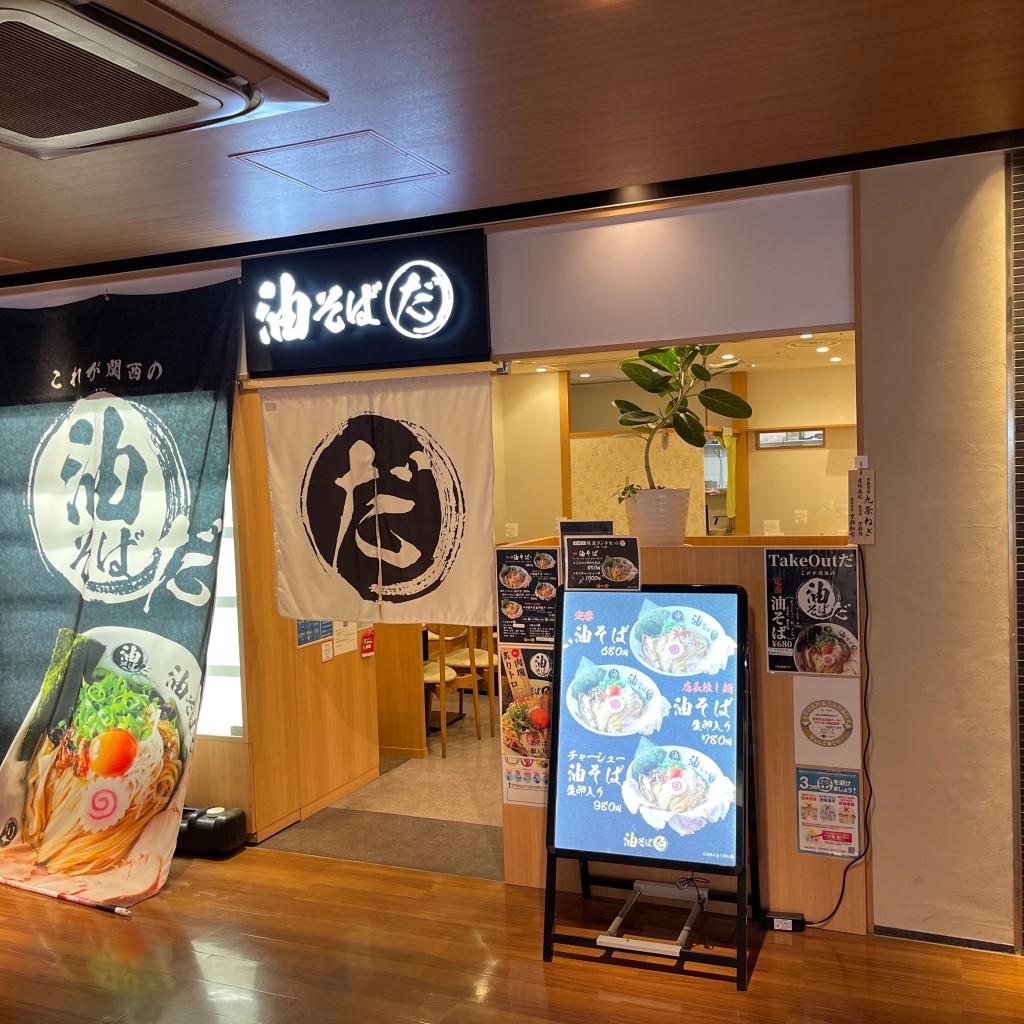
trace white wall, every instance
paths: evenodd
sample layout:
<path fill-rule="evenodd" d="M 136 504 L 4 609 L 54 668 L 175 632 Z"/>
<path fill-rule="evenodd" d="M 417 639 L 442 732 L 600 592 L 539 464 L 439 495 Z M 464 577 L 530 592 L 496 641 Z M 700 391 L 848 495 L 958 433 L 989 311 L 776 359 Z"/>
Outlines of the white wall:
<path fill-rule="evenodd" d="M 778 521 L 784 535 L 839 535 L 847 532 L 848 473 L 854 466 L 856 451 L 856 430 L 852 427 L 826 429 L 826 449 L 755 449 L 753 433 L 748 435 L 749 503 L 751 534 L 763 533 L 765 520 Z"/>
<path fill-rule="evenodd" d="M 550 536 L 558 532 L 557 522 L 562 513 L 562 467 L 560 437 L 561 417 L 559 373 L 513 375 L 495 378 L 496 414 L 502 421 L 495 433 L 496 460 L 495 513 L 497 542 L 505 543 Z M 518 538 L 505 538 L 505 523 L 518 524 Z"/>
<path fill-rule="evenodd" d="M 835 535 L 845 533 L 849 470 L 853 468 L 855 451 L 856 381 L 853 366 L 831 366 L 821 368 L 751 372 L 746 374 L 748 398 L 754 412 L 748 424 L 755 428 L 825 426 L 827 448 L 818 450 L 756 450 L 753 434 L 747 433 L 750 525 L 752 534 L 761 534 L 765 520 L 779 520 L 781 532 L 788 535 Z M 573 385 L 570 390 L 571 431 L 576 432 L 621 430 L 612 398 L 631 398 L 643 404 L 642 393 L 627 380 L 616 383 Z M 596 479 L 604 483 L 604 473 L 596 477 L 591 466 L 577 470 L 574 443 L 573 488 L 574 515 L 586 517 L 576 509 L 578 502 L 588 515 L 597 498 Z M 620 458 L 605 460 L 621 475 Z M 730 388 L 729 374 L 715 383 Z M 720 417 L 708 416 L 711 423 L 726 423 Z M 799 512 L 807 512 L 805 521 L 797 522 Z"/>
<path fill-rule="evenodd" d="M 866 551 L 866 576 L 870 606 L 871 719 L 875 739 L 870 763 L 876 794 L 873 834 L 874 919 L 877 925 L 1004 943 L 1014 943 L 1014 838 L 1013 827 L 1009 565 L 1007 497 L 1006 253 L 1003 161 L 999 154 L 873 170 L 861 176 L 863 426 L 866 450 L 877 475 L 877 544 Z"/>
<path fill-rule="evenodd" d="M 770 370 L 747 373 L 747 397 L 753 411 L 748 426 L 760 428 L 825 426 L 835 424 L 849 425 L 856 423 L 856 391 L 855 368 L 851 364 L 792 370 Z"/>
<path fill-rule="evenodd" d="M 851 205 L 846 185 L 570 224 L 496 233 L 487 238 L 492 350 L 496 355 L 654 345 L 667 340 L 792 332 L 813 327 L 848 324 L 853 318 Z"/>

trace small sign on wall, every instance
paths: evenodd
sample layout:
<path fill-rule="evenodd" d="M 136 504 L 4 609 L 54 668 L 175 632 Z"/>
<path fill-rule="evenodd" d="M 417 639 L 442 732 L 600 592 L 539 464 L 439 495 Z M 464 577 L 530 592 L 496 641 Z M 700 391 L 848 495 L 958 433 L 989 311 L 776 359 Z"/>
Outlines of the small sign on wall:
<path fill-rule="evenodd" d="M 800 852 L 856 859 L 861 853 L 859 824 L 860 810 L 859 773 L 849 772 L 821 771 L 796 767 L 796 786 L 798 825 L 798 847 Z"/>
<path fill-rule="evenodd" d="M 373 627 L 369 627 L 362 631 L 360 643 L 360 651 L 362 657 L 369 657 L 374 655 L 375 651 L 375 631 Z"/>
<path fill-rule="evenodd" d="M 857 769 L 861 768 L 861 751 L 862 745 L 860 703 L 860 680 L 855 678 L 832 678 L 821 676 L 795 676 L 793 680 L 794 756 L 796 763 L 836 768 Z"/>
<path fill-rule="evenodd" d="M 873 544 L 875 540 L 875 490 L 874 469 L 854 469 L 849 472 L 849 490 L 848 535 L 851 543 L 862 544 Z"/>
<path fill-rule="evenodd" d="M 324 640 L 321 645 L 321 659 L 323 664 L 333 662 L 335 654 L 333 640 Z"/>

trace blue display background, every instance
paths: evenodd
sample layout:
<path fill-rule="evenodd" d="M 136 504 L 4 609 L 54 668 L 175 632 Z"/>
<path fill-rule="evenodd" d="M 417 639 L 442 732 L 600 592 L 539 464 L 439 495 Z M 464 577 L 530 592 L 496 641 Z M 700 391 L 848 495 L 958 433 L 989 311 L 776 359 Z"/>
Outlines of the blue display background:
<path fill-rule="evenodd" d="M 619 780 L 624 780 L 641 738 L 637 735 L 600 735 L 581 726 L 567 708 L 567 692 L 583 656 L 598 665 L 620 665 L 641 671 L 653 681 L 671 706 L 659 729 L 648 738 L 657 745 L 693 748 L 708 756 L 735 785 L 741 740 L 738 664 L 744 653 L 740 647 L 719 672 L 675 677 L 652 670 L 633 655 L 628 637 L 646 599 L 661 607 L 680 606 L 697 609 L 716 620 L 733 641 L 738 641 L 737 613 L 739 602 L 736 593 L 702 593 L 693 591 L 624 593 L 625 592 L 564 592 L 554 721 L 556 753 L 551 780 L 553 847 L 558 850 L 626 858 L 634 857 L 731 869 L 737 865 L 737 827 L 735 802 L 722 820 L 708 824 L 692 835 L 682 836 L 669 825 L 660 830 L 626 808 Z M 720 745 L 702 737 L 731 736 L 732 745 Z M 587 772 L 584 795 L 578 795 L 580 766 Z M 714 715 L 716 701 L 720 712 L 727 697 L 733 697 L 725 714 Z M 701 697 L 707 700 L 707 714 L 698 713 L 696 706 Z M 706 721 L 717 722 L 717 727 L 704 731 Z M 608 809 L 604 804 L 620 806 L 621 810 Z"/>

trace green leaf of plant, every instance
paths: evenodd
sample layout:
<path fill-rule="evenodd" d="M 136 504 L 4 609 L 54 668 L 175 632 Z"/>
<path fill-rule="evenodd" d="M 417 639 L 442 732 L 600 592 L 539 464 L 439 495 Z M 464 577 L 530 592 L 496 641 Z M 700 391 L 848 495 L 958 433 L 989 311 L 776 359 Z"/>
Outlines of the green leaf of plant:
<path fill-rule="evenodd" d="M 617 399 L 613 400 L 613 404 L 621 414 L 622 413 L 637 411 L 641 411 L 641 407 L 630 401 Z"/>
<path fill-rule="evenodd" d="M 671 377 L 660 374 L 641 363 L 629 360 L 621 362 L 620 367 L 625 375 L 644 390 L 656 394 L 663 394 L 671 382 Z"/>
<path fill-rule="evenodd" d="M 695 363 L 691 368 L 694 376 L 703 381 L 707 382 L 712 379 L 712 373 L 705 366 Z"/>
<path fill-rule="evenodd" d="M 678 435 L 689 445 L 700 448 L 705 447 L 706 440 L 703 427 L 694 415 L 674 415 L 673 420 L 673 427 Z"/>
<path fill-rule="evenodd" d="M 671 374 L 675 372 L 677 367 L 677 361 L 671 350 L 667 349 L 648 349 L 640 352 L 639 357 L 649 364 L 658 368 L 666 371 Z"/>
<path fill-rule="evenodd" d="M 648 424 L 656 422 L 658 418 L 655 414 L 638 409 L 638 410 L 624 412 L 619 419 L 620 426 L 634 426 L 644 424 Z"/>
<path fill-rule="evenodd" d="M 693 346 L 681 346 L 670 349 L 679 365 L 679 369 L 681 373 L 690 367 L 699 354 L 698 348 Z"/>
<path fill-rule="evenodd" d="M 740 365 L 740 361 L 736 360 L 723 364 L 714 367 L 712 374 L 712 376 L 716 376 L 720 374 L 729 372 L 736 367 Z"/>
<path fill-rule="evenodd" d="M 744 419 L 749 418 L 752 414 L 751 407 L 740 397 L 724 389 L 708 388 L 698 393 L 698 398 L 702 405 L 710 411 L 729 418 Z"/>

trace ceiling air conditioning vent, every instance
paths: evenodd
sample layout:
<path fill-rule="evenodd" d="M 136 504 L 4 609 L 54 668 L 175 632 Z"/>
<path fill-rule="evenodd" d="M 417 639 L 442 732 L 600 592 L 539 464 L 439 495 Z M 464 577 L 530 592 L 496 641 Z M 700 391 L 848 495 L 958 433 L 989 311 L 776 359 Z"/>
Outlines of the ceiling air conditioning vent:
<path fill-rule="evenodd" d="M 133 19 L 110 7 L 89 3 L 72 5 L 55 0 L 0 0 L 0 144 L 43 158 L 58 157 L 120 142 L 287 111 L 327 101 L 325 95 L 170 13 L 147 3 L 132 2 Z M 146 25 L 136 19 L 139 12 L 147 17 Z"/>

